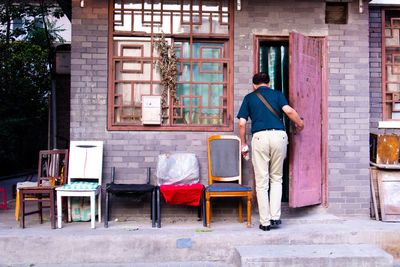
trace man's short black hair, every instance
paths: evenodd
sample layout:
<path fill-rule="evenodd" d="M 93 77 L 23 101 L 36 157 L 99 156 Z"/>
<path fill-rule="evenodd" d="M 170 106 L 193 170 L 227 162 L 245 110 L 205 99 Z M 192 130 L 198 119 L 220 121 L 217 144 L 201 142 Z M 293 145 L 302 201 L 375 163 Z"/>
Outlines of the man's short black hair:
<path fill-rule="evenodd" d="M 254 75 L 252 80 L 253 84 L 258 85 L 263 83 L 268 84 L 270 82 L 270 78 L 268 74 L 264 72 L 260 72 Z"/>

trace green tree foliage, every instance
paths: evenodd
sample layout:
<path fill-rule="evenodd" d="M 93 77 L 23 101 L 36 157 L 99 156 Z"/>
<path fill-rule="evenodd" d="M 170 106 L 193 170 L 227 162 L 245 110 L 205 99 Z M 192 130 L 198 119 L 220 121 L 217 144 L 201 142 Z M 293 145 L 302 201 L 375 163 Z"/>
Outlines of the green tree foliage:
<path fill-rule="evenodd" d="M 28 169 L 37 169 L 37 162 L 38 150 L 47 149 L 49 106 L 49 95 L 51 91 L 51 81 L 53 66 L 52 62 L 55 42 L 64 41 L 58 34 L 62 29 L 56 28 L 54 23 L 48 20 L 49 14 L 59 18 L 62 14 L 59 9 L 53 7 L 53 3 L 46 0 L 34 1 L 29 2 L 24 0 L 5 0 L 0 2 L 0 129 L 0 176 L 12 174 Z M 18 28 L 12 27 L 12 23 L 17 20 L 21 22 Z"/>
<path fill-rule="evenodd" d="M 64 29 L 54 27 L 54 22 L 49 20 L 50 16 L 55 19 L 59 19 L 64 15 L 61 9 L 56 5 L 56 1 L 52 0 L 0 0 L 0 22 L 2 27 L 0 27 L 0 39 L 7 42 L 16 40 L 22 36 L 28 39 L 32 39 L 32 36 L 40 32 L 43 39 L 39 42 L 50 41 L 44 45 L 47 47 L 51 46 L 55 42 L 63 41 L 61 37 L 58 33 Z M 16 28 L 14 27 L 16 22 L 21 25 Z"/>
<path fill-rule="evenodd" d="M 50 85 L 49 70 L 47 64 L 47 51 L 40 46 L 31 44 L 27 42 L 17 42 L 9 43 L 1 42 L 0 47 L 0 158 L 0 176 L 25 169 L 35 168 L 38 149 L 39 150 L 46 147 L 47 132 L 48 103 L 48 94 Z"/>
<path fill-rule="evenodd" d="M 48 49 L 47 39 L 46 35 L 46 31 L 42 26 L 37 23 L 35 23 L 31 22 L 31 23 L 27 25 L 27 30 L 28 29 L 25 37 L 24 40 L 31 43 L 36 44 L 44 48 Z M 47 31 L 49 35 L 49 40 L 51 44 L 53 44 L 57 42 L 59 43 L 63 43 L 65 41 L 61 35 L 58 33 L 64 30 L 59 27 L 57 27 L 53 21 L 47 21 Z M 51 50 L 55 47 L 51 46 L 50 48 Z"/>

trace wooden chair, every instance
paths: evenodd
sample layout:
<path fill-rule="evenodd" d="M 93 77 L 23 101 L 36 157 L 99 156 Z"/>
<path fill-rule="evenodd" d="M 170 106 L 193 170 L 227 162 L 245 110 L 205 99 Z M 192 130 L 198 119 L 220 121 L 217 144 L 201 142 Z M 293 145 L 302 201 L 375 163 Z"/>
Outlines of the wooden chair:
<path fill-rule="evenodd" d="M 206 223 L 207 227 L 210 227 L 211 217 L 211 198 L 217 198 L 236 197 L 240 198 L 239 205 L 239 221 L 242 222 L 242 198 L 247 198 L 247 226 L 251 227 L 251 209 L 252 191 L 251 187 L 246 186 L 242 186 L 241 144 L 240 139 L 236 136 L 230 135 L 216 135 L 208 137 L 208 168 L 209 184 L 206 188 L 205 192 L 206 204 Z"/>
<path fill-rule="evenodd" d="M 62 228 L 62 215 L 61 211 L 62 207 L 62 197 L 90 197 L 90 208 L 91 228 L 95 228 L 96 204 L 96 196 L 98 196 L 97 207 L 98 205 L 98 221 L 101 222 L 101 195 L 102 173 L 103 151 L 103 141 L 71 141 L 70 144 L 69 169 L 68 178 L 68 183 L 61 187 L 56 188 L 57 198 L 57 210 L 58 228 Z M 70 198 L 68 200 L 68 212 L 69 216 L 68 221 L 71 221 Z"/>
<path fill-rule="evenodd" d="M 144 195 L 151 194 L 151 211 L 152 227 L 155 227 L 156 217 L 156 186 L 150 184 L 151 174 L 151 169 L 147 167 L 147 182 L 143 184 L 127 184 L 115 183 L 115 167 L 112 167 L 111 172 L 111 183 L 106 184 L 106 194 L 104 220 L 104 227 L 107 228 L 108 226 L 109 216 L 112 196 L 124 196 L 129 197 L 142 198 Z"/>
<path fill-rule="evenodd" d="M 20 213 L 20 227 L 25 229 L 25 216 L 38 213 L 40 219 L 40 223 L 43 223 L 43 208 L 50 208 L 50 216 L 51 228 L 55 230 L 55 189 L 58 187 L 63 185 L 68 174 L 68 150 L 44 150 L 39 152 L 38 175 L 37 186 L 29 187 L 24 187 L 19 189 Z M 26 208 L 27 203 L 38 203 L 38 209 L 27 213 Z M 49 206 L 44 206 L 43 203 L 45 203 Z"/>
<path fill-rule="evenodd" d="M 204 194 L 204 185 L 199 182 L 199 163 L 194 153 L 173 153 L 169 154 L 160 154 L 157 165 L 157 180 L 158 185 L 156 190 L 157 208 L 157 224 L 160 229 L 161 225 L 161 200 L 163 195 L 166 204 L 173 205 L 181 205 L 197 207 L 199 219 L 203 219 L 203 224 L 205 227 L 205 218 L 204 213 L 205 209 Z"/>

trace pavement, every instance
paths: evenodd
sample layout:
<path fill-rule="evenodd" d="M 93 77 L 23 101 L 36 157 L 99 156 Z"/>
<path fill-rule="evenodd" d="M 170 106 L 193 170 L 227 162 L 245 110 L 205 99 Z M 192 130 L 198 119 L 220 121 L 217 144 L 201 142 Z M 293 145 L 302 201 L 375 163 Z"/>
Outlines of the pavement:
<path fill-rule="evenodd" d="M 102 223 L 96 222 L 96 229 L 90 229 L 90 222 L 76 222 L 64 224 L 62 229 L 51 229 L 48 219 L 41 225 L 35 215 L 27 216 L 25 229 L 19 228 L 19 223 L 15 221 L 13 203 L 9 203 L 11 207 L 7 210 L 0 210 L 0 266 L 30 267 L 69 266 L 73 267 L 80 266 L 85 267 L 102 266 L 118 267 L 137 266 L 141 267 L 156 266 L 162 267 L 189 266 L 198 267 L 209 266 L 226 267 L 241 266 L 237 259 L 237 254 L 243 246 L 259 247 L 258 251 L 263 254 L 263 246 L 273 245 L 275 246 L 314 245 L 328 246 L 333 245 L 371 245 L 394 257 L 394 266 L 399 266 L 400 254 L 400 223 L 378 221 L 367 218 L 343 218 L 327 213 L 321 208 L 311 211 L 303 209 L 298 212 L 286 212 L 282 218 L 283 223 L 277 228 L 267 232 L 258 229 L 258 215 L 254 212 L 252 218 L 252 227 L 246 227 L 246 222 L 239 223 L 236 218 L 219 214 L 215 214 L 210 228 L 204 227 L 201 222 L 191 216 L 163 218 L 162 228 L 152 228 L 147 214 L 133 218 L 122 218 L 109 222 L 109 228 L 104 228 Z M 259 263 L 251 266 L 271 266 Z M 307 255 L 307 246 L 301 250 Z"/>

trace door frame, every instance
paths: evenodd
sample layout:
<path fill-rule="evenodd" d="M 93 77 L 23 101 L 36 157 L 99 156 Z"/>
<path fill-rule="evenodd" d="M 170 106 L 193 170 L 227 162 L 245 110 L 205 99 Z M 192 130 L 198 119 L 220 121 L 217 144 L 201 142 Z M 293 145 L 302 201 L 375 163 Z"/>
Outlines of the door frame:
<path fill-rule="evenodd" d="M 327 41 L 326 37 L 322 36 L 309 36 L 311 37 L 320 38 L 323 40 L 322 51 L 322 71 L 321 69 L 322 75 L 321 110 L 321 115 L 322 119 L 321 126 L 321 165 L 322 183 L 321 188 L 322 206 L 326 208 L 328 205 L 328 112 L 328 105 L 327 98 L 328 94 L 327 92 L 328 88 L 327 71 Z M 260 35 L 255 34 L 253 37 L 253 75 L 259 71 L 259 63 L 260 43 L 262 42 L 287 41 L 289 45 L 289 35 L 282 36 L 278 36 Z M 291 60 L 289 56 L 289 69 Z"/>

